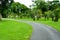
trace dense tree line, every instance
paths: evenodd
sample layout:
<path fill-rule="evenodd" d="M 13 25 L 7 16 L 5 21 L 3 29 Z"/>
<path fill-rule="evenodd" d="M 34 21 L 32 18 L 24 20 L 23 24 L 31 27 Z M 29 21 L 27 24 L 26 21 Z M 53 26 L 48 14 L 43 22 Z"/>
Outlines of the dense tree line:
<path fill-rule="evenodd" d="M 14 18 L 17 16 L 21 18 L 22 18 L 22 17 L 27 15 L 28 17 L 29 13 L 28 15 L 29 11 L 28 13 L 29 9 L 29 8 L 23 4 L 22 4 L 18 2 L 14 2 L 14 0 L 0 0 L 0 19 L 1 21 L 1 17 L 6 18 L 10 16 L 10 17 L 14 16 Z"/>
<path fill-rule="evenodd" d="M 34 5 L 33 3 L 32 7 L 33 7 L 32 9 L 30 5 L 30 8 L 29 8 L 23 4 L 22 4 L 18 2 L 14 2 L 14 0 L 0 0 L 0 21 L 2 17 L 5 18 L 10 17 L 14 18 L 18 17 L 16 18 L 21 18 L 28 17 L 29 19 L 29 17 L 33 19 L 33 20 L 37 19 L 38 20 L 42 17 L 46 18 L 45 19 L 45 20 L 49 20 L 50 17 L 52 20 L 52 21 L 57 22 L 59 20 L 60 16 L 60 2 L 58 1 L 50 1 L 46 2 L 41 0 L 33 0 Z"/>
<path fill-rule="evenodd" d="M 53 21 L 57 22 L 59 20 L 60 14 L 60 2 L 58 1 L 48 1 L 48 2 L 37 0 L 33 0 L 33 1 L 35 5 L 34 7 L 35 7 L 37 11 L 39 9 L 43 12 L 41 13 L 43 18 L 44 16 L 46 21 L 46 19 L 49 20 L 47 19 L 52 18 L 52 22 Z"/>
<path fill-rule="evenodd" d="M 21 19 L 22 17 L 27 15 L 27 10 L 29 10 L 29 8 L 22 4 L 18 2 L 14 2 L 14 4 L 13 2 L 11 6 L 11 10 L 15 15 L 16 13 L 15 17 L 16 15 L 19 16 Z"/>

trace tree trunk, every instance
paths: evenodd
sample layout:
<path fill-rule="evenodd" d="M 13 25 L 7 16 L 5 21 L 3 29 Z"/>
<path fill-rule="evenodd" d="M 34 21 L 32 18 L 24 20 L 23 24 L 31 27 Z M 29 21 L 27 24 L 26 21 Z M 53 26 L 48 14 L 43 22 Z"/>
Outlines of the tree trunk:
<path fill-rule="evenodd" d="M 35 18 L 32 19 L 35 21 Z"/>
<path fill-rule="evenodd" d="M 0 22 L 2 20 L 2 16 L 0 12 Z"/>
<path fill-rule="evenodd" d="M 52 21 L 54 21 L 54 18 L 52 16 Z"/>
<path fill-rule="evenodd" d="M 40 16 L 37 16 L 37 20 L 39 20 Z"/>
<path fill-rule="evenodd" d="M 58 22 L 59 17 L 57 16 L 56 15 L 54 22 Z"/>

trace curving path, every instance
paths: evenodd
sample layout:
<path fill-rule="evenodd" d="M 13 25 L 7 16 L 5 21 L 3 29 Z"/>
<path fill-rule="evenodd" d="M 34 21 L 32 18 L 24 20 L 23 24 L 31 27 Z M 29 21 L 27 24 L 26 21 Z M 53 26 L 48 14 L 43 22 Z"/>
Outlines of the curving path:
<path fill-rule="evenodd" d="M 26 21 L 22 21 L 20 22 L 25 22 L 31 25 L 32 25 L 33 29 L 33 32 L 31 37 L 30 40 L 60 40 L 60 32 L 58 32 L 54 29 L 49 26 L 43 24 L 32 22 Z"/>
<path fill-rule="evenodd" d="M 17 20 L 18 22 L 24 22 L 29 24 L 32 25 L 33 28 L 33 32 L 31 36 L 30 40 L 60 40 L 60 32 L 58 32 L 54 29 L 49 26 L 42 24 L 34 22 L 21 20 Z M 10 20 L 10 19 L 9 18 L 9 20 Z M 16 20 L 15 20 L 15 21 L 16 21 Z"/>
<path fill-rule="evenodd" d="M 42 24 L 36 23 L 34 23 L 30 22 L 29 25 L 30 23 L 33 27 L 33 32 L 31 38 L 31 40 L 60 40 L 60 35 L 57 31 L 53 29 L 48 27 L 48 26 Z"/>

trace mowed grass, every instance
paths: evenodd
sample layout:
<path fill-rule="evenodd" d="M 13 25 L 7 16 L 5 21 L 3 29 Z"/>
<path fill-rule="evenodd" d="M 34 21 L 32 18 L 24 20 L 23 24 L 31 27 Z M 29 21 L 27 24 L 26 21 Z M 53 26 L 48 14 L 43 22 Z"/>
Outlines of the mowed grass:
<path fill-rule="evenodd" d="M 13 21 L 6 20 L 8 21 L 4 20 L 6 21 L 0 21 L 0 40 L 29 40 L 30 37 L 32 33 L 32 27 L 29 25 L 25 23 Z"/>
<path fill-rule="evenodd" d="M 48 25 L 54 28 L 58 31 L 60 31 L 60 19 L 58 22 L 54 22 L 50 19 L 51 20 L 46 20 L 45 22 L 44 18 L 42 18 L 38 21 L 37 22 Z"/>

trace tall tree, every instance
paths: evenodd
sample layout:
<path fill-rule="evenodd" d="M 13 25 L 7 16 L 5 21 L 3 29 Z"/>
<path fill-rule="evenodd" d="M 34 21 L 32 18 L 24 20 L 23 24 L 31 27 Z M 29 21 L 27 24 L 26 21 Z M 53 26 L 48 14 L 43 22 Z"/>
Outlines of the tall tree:
<path fill-rule="evenodd" d="M 13 1 L 14 0 L 0 0 L 0 19 L 1 21 L 1 16 L 4 10 L 10 9 L 9 8 L 11 5 Z M 4 16 L 5 16 L 5 15 L 4 14 Z"/>
<path fill-rule="evenodd" d="M 28 9 L 29 11 L 29 8 L 25 6 L 25 5 L 18 2 L 14 2 L 11 6 L 12 12 L 18 15 L 18 16 L 25 15 L 27 11 Z"/>
<path fill-rule="evenodd" d="M 54 21 L 57 22 L 58 22 L 60 14 L 60 8 L 58 8 L 54 10 L 54 14 L 55 18 Z"/>

